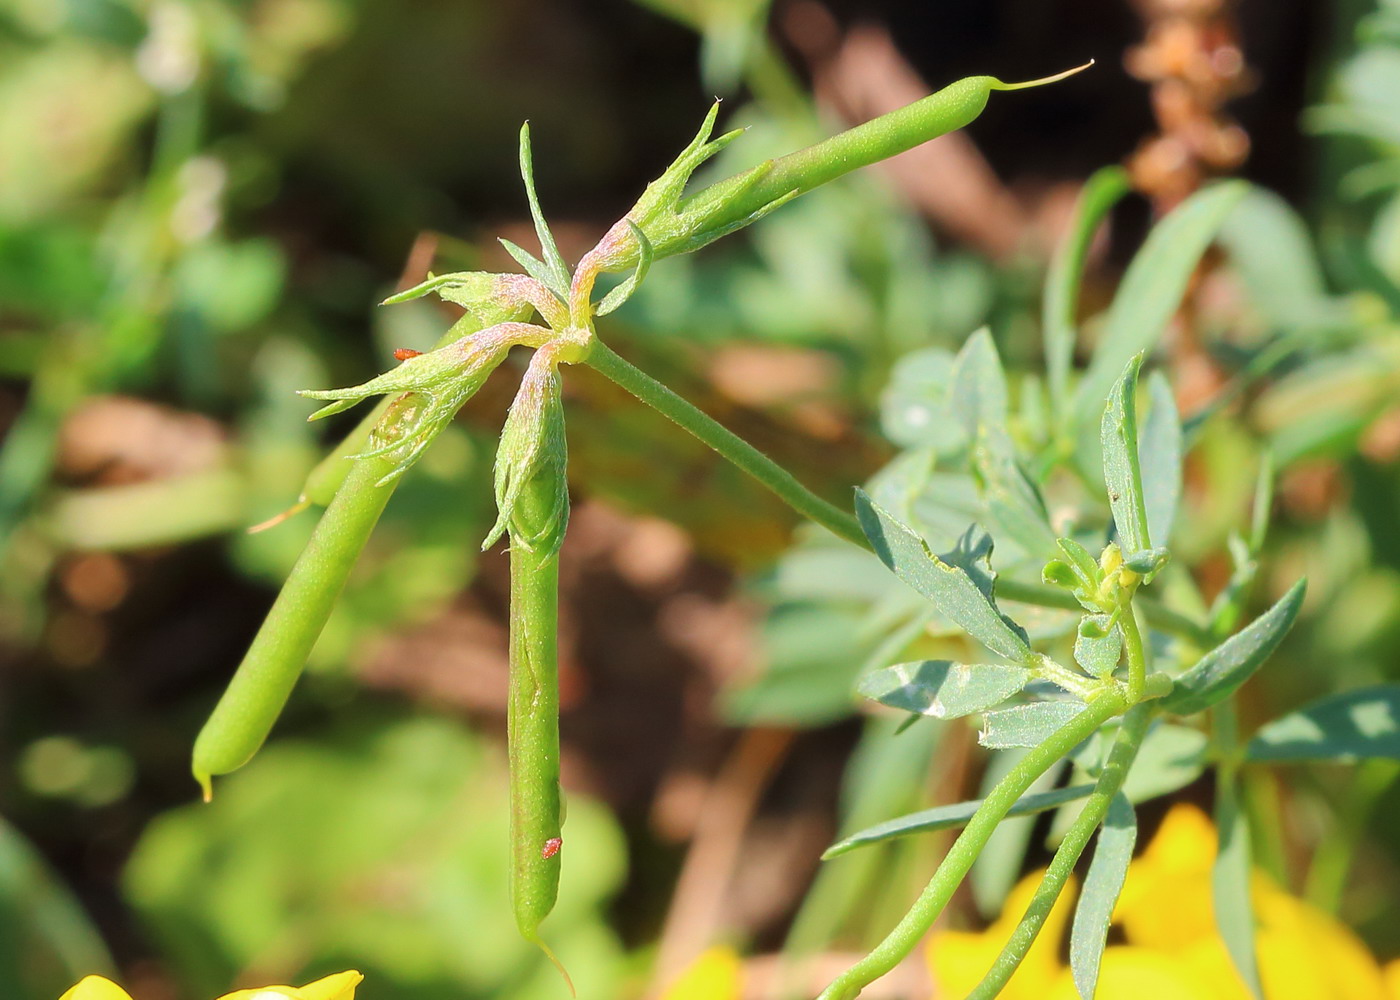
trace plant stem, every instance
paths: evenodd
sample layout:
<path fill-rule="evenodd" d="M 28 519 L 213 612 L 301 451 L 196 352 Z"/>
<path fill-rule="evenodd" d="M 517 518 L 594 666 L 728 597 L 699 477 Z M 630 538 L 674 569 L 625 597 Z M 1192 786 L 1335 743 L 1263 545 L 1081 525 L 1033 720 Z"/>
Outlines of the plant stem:
<path fill-rule="evenodd" d="M 889 972 L 912 951 L 936 920 L 998 825 L 1035 779 L 1106 722 L 1129 706 L 1121 688 L 1113 688 L 1091 700 L 1082 712 L 1029 752 L 989 794 L 950 849 L 929 884 L 899 924 L 866 957 L 835 979 L 820 996 L 818 1000 L 853 1000 L 865 986 Z"/>
<path fill-rule="evenodd" d="M 1147 669 L 1144 645 L 1132 604 L 1128 602 L 1119 618 L 1119 625 L 1123 634 L 1128 670 L 1127 697 L 1129 705 L 1137 705 L 1143 698 Z"/>
<path fill-rule="evenodd" d="M 1081 812 L 1065 835 L 1023 916 L 989 971 L 966 1000 L 990 1000 L 999 994 L 1024 959 L 1042 928 L 1094 832 L 1099 828 L 1115 795 L 1119 792 L 1140 747 L 1153 714 L 1148 706 L 1137 705 L 1127 713 L 1107 762 Z"/>
<path fill-rule="evenodd" d="M 870 545 L 853 516 L 815 495 L 782 467 L 663 384 L 636 368 L 601 342 L 595 339 L 584 362 L 676 423 L 764 485 L 800 513 L 843 538 L 870 551 Z M 1149 625 L 1186 639 L 1203 650 L 1217 644 L 1211 632 L 1187 617 L 1143 596 L 1135 599 Z M 1080 606 L 1070 593 L 1053 587 L 1001 577 L 996 582 L 997 597 L 1042 607 L 1077 610 Z"/>
<path fill-rule="evenodd" d="M 1239 775 L 1242 759 L 1235 699 L 1228 698 L 1211 709 L 1212 734 L 1218 759 L 1216 778 L 1215 815 L 1219 844 L 1211 875 L 1212 899 L 1216 923 L 1235 969 L 1253 998 L 1263 998 L 1255 939 L 1256 923 L 1250 889 L 1252 858 L 1248 817 L 1242 810 L 1239 793 Z"/>
<path fill-rule="evenodd" d="M 1150 626 L 1185 639 L 1202 650 L 1214 647 L 1219 641 L 1209 629 L 1149 598 L 1139 594 L 1134 596 L 1134 606 L 1141 610 L 1144 618 Z M 995 586 L 997 598 L 1043 607 L 1080 611 L 1080 606 L 1072 594 L 1059 588 L 998 576 Z"/>
<path fill-rule="evenodd" d="M 797 511 L 841 537 L 865 548 L 870 548 L 854 517 L 815 495 L 785 469 L 666 386 L 632 365 L 601 342 L 595 340 L 585 360 L 587 364 L 686 430 L 764 485 Z"/>

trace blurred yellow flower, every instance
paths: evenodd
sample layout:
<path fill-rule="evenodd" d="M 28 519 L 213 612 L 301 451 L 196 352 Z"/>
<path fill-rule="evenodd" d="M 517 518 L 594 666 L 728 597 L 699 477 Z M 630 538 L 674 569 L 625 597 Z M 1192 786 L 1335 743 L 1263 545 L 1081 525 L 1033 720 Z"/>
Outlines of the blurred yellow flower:
<path fill-rule="evenodd" d="M 742 994 L 742 960 L 734 949 L 727 947 L 714 947 L 705 951 L 681 973 L 678 978 L 662 993 L 662 1000 L 737 1000 Z"/>
<path fill-rule="evenodd" d="M 130 996 L 120 987 L 103 977 L 89 975 L 63 994 L 60 1000 L 131 1000 Z"/>
<path fill-rule="evenodd" d="M 1128 941 L 1105 949 L 1096 1000 L 1248 1000 L 1249 994 L 1236 972 L 1214 925 L 1211 895 L 1211 874 L 1217 838 L 1210 820 L 1195 807 L 1180 805 L 1172 808 L 1152 843 L 1132 865 L 1113 920 Z M 1351 930 L 1331 916 L 1286 893 L 1264 874 L 1256 872 L 1252 884 L 1261 979 L 1268 1000 L 1400 1000 L 1400 961 L 1383 969 Z M 928 953 L 938 998 L 961 999 L 980 981 L 1020 919 L 1040 877 L 1034 874 L 1021 882 L 1009 897 L 1002 916 L 984 932 L 940 931 L 931 938 Z M 1059 958 L 1075 892 L 1073 884 L 1062 895 L 1025 962 L 1000 996 L 1006 1000 L 1078 1000 L 1070 972 Z"/>
<path fill-rule="evenodd" d="M 364 977 L 356 971 L 347 971 L 325 977 L 304 987 L 273 986 L 241 990 L 225 995 L 218 1000 L 354 1000 L 356 987 Z M 126 991 L 102 976 L 88 976 L 64 993 L 60 1000 L 133 1000 Z"/>

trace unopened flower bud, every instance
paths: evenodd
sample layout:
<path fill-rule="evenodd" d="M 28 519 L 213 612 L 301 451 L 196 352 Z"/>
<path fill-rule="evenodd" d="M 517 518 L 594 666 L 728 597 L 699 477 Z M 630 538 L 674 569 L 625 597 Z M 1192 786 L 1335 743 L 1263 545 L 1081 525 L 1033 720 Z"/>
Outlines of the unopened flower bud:
<path fill-rule="evenodd" d="M 536 351 L 509 411 L 499 441 L 495 470 L 495 489 L 498 518 L 482 547 L 489 547 L 506 531 L 512 544 L 553 556 L 562 544 L 569 515 L 567 472 L 567 448 L 558 361 L 559 345 L 552 343 Z"/>

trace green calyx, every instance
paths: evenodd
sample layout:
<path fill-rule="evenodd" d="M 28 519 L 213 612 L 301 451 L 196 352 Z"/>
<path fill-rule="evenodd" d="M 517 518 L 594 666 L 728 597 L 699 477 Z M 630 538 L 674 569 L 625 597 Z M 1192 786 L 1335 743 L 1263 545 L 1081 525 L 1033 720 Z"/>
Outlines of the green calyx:
<path fill-rule="evenodd" d="M 307 418 L 314 421 L 347 410 L 370 396 L 400 394 L 371 432 L 368 449 L 350 458 L 381 457 L 395 465 L 380 481 L 382 485 L 399 477 L 413 464 L 469 398 L 477 392 L 514 344 L 537 346 L 548 340 L 550 331 L 525 323 L 503 323 L 470 335 L 437 350 L 411 357 L 390 371 L 357 386 L 330 390 L 302 390 L 300 394 L 309 398 L 333 401 Z"/>
<path fill-rule="evenodd" d="M 495 467 L 495 494 L 499 517 L 481 547 L 487 548 L 507 532 L 512 544 L 550 559 L 562 546 L 569 515 L 566 432 L 558 367 L 563 344 L 553 343 L 536 351 L 510 409 L 500 436 Z"/>
<path fill-rule="evenodd" d="M 771 170 L 775 161 L 769 160 L 739 176 L 738 183 L 723 204 L 716 206 L 697 198 L 682 200 L 686 186 L 695 170 L 742 134 L 744 129 L 733 130 L 711 139 L 719 108 L 717 100 L 711 107 L 695 137 L 659 178 L 652 182 L 625 217 L 636 230 L 615 228 L 609 235 L 614 245 L 606 247 L 602 270 L 617 270 L 633 265 L 646 249 L 638 234 L 649 244 L 649 256 L 658 258 L 696 250 L 763 217 L 799 193 L 796 189 L 779 193 L 735 217 L 720 218 L 716 210 L 730 207 L 735 200 L 750 192 Z"/>
<path fill-rule="evenodd" d="M 551 326 L 564 322 L 564 312 L 557 297 L 536 279 L 521 274 L 467 271 L 436 275 L 430 273 L 428 279 L 413 287 L 384 299 L 381 305 L 401 304 L 434 293 L 441 299 L 464 307 L 484 326 L 527 320 L 532 310 L 539 313 Z"/>

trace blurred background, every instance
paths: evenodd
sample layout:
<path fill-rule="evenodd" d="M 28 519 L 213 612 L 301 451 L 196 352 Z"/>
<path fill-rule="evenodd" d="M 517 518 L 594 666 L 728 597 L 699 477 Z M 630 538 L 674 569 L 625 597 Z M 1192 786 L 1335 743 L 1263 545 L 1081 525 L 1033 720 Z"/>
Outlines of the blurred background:
<path fill-rule="evenodd" d="M 137 1000 L 186 1000 L 353 967 L 370 975 L 364 998 L 557 998 L 562 988 L 508 918 L 504 797 L 506 560 L 477 546 L 492 520 L 489 463 L 513 379 L 498 374 L 407 479 L 388 510 L 271 742 L 204 807 L 188 772 L 189 747 L 315 522 L 309 512 L 256 536 L 242 530 L 294 503 L 307 472 L 349 424 L 309 425 L 294 389 L 359 383 L 389 365 L 394 348 L 431 345 L 454 317 L 427 299 L 383 310 L 375 303 L 433 271 L 514 268 L 493 237 L 533 241 L 516 163 L 516 132 L 531 120 L 538 189 L 566 258 L 576 261 L 690 138 L 714 95 L 724 97 L 722 124 L 750 126 L 713 169 L 724 174 L 891 109 L 967 74 L 1029 80 L 1095 58 L 1095 69 L 1050 88 L 998 96 L 972 128 L 807 196 L 746 233 L 657 267 L 602 337 L 837 500 L 919 439 L 900 415 L 911 385 L 886 385 L 908 351 L 956 345 L 985 323 L 1014 371 L 1039 371 L 1042 276 L 1084 179 L 1101 165 L 1127 163 L 1137 188 L 1092 252 L 1083 312 L 1099 312 L 1151 223 L 1212 177 L 1240 176 L 1258 185 L 1199 274 L 1165 358 L 1184 414 L 1203 412 L 1273 343 L 1297 349 L 1231 400 L 1191 458 L 1183 558 L 1207 591 L 1229 579 L 1226 542 L 1267 446 L 1280 471 L 1266 579 L 1312 578 L 1303 621 L 1243 706 L 1256 723 L 1323 693 L 1400 675 L 1400 9 L 1394 0 L 955 0 L 934 4 L 798 0 L 0 0 L 0 981 L 5 998 L 51 1000 L 85 971 L 117 970 Z M 944 841 L 929 837 L 828 864 L 818 879 L 819 851 L 851 823 L 975 795 L 984 767 L 968 727 L 919 727 L 891 742 L 892 720 L 863 713 L 851 686 L 881 642 L 880 580 L 853 570 L 759 487 L 589 372 L 569 372 L 568 398 L 575 515 L 564 556 L 563 740 L 569 805 L 564 889 L 546 930 L 587 998 L 648 997 L 712 944 L 735 945 L 760 979 L 781 950 L 842 958 L 884 931 L 921 886 Z M 1355 928 L 1378 957 L 1400 956 L 1400 787 L 1389 764 L 1339 771 L 1295 768 L 1259 774 L 1249 792 L 1285 817 L 1259 853 L 1279 880 Z M 1045 862 L 1048 821 L 1017 826 L 958 907 L 964 926 L 993 914 L 1016 876 Z M 1179 796 L 1209 802 L 1208 777 Z"/>

